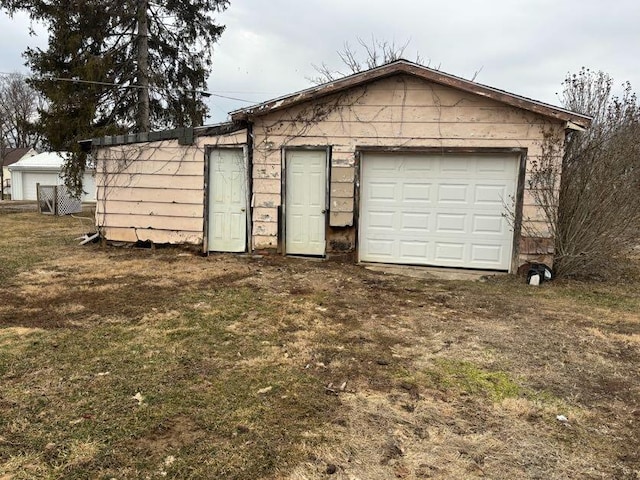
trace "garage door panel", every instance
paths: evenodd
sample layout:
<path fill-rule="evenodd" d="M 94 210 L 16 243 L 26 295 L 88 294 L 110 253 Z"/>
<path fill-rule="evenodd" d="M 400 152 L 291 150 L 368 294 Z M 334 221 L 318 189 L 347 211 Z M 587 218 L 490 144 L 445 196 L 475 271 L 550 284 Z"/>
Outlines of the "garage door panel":
<path fill-rule="evenodd" d="M 378 200 L 385 202 L 391 200 L 395 200 L 396 191 L 397 185 L 394 183 L 372 183 L 369 191 L 370 193 L 369 198 L 374 201 Z"/>
<path fill-rule="evenodd" d="M 439 162 L 440 168 L 440 172 L 445 176 L 450 173 L 457 174 L 466 174 L 467 177 L 470 173 L 470 159 L 459 159 L 456 161 L 443 161 Z"/>
<path fill-rule="evenodd" d="M 403 157 L 400 167 L 393 170 L 397 171 L 404 172 L 415 175 L 419 177 L 424 177 L 433 172 L 437 167 L 436 165 L 431 163 L 425 165 L 424 162 L 421 162 L 414 157 Z"/>
<path fill-rule="evenodd" d="M 445 203 L 467 203 L 467 195 L 468 187 L 467 185 L 441 184 L 438 189 L 438 195 L 437 199 L 439 204 Z"/>
<path fill-rule="evenodd" d="M 419 183 L 405 183 L 402 188 L 402 197 L 403 201 L 413 203 L 431 203 L 431 196 L 432 188 L 431 184 Z"/>
<path fill-rule="evenodd" d="M 509 224 L 503 216 L 506 199 L 515 194 L 518 164 L 517 156 L 459 155 L 418 155 L 370 154 L 362 158 L 359 245 L 360 259 L 364 261 L 508 270 L 512 251 L 512 234 Z"/>
<path fill-rule="evenodd" d="M 458 242 L 454 243 L 436 242 L 435 247 L 435 257 L 436 261 L 451 262 L 455 262 L 464 263 L 464 255 L 465 247 L 464 243 Z"/>
<path fill-rule="evenodd" d="M 504 235 L 506 223 L 504 217 L 495 215 L 473 215 L 473 226 L 471 234 L 476 235 Z"/>
<path fill-rule="evenodd" d="M 481 161 L 482 159 L 476 162 L 476 171 L 481 174 L 484 173 L 489 173 L 493 175 L 497 173 L 503 172 L 508 174 L 515 173 L 514 163 L 511 158 L 505 159 L 501 159 L 495 158 L 489 162 Z"/>
<path fill-rule="evenodd" d="M 507 189 L 505 185 L 476 185 L 474 191 L 474 199 L 476 204 L 504 205 L 505 201 L 507 198 Z"/>
<path fill-rule="evenodd" d="M 403 258 L 412 259 L 418 261 L 428 256 L 429 250 L 429 242 L 425 241 L 418 240 L 412 241 L 407 240 L 399 241 L 400 254 Z"/>
<path fill-rule="evenodd" d="M 430 215 L 427 213 L 421 213 L 405 212 L 401 214 L 401 224 L 402 228 L 406 230 L 417 231 L 425 233 L 429 233 L 429 225 Z"/>
<path fill-rule="evenodd" d="M 394 220 L 394 213 L 390 212 L 380 211 L 382 212 L 373 211 L 368 213 L 369 220 L 368 224 L 372 229 L 381 230 L 386 230 L 391 232 L 395 231 Z"/>
<path fill-rule="evenodd" d="M 391 239 L 384 240 L 385 239 L 372 239 L 367 241 L 368 250 L 372 255 L 377 256 L 383 258 L 387 258 L 390 260 L 394 258 L 393 253 L 393 249 L 395 240 Z"/>
<path fill-rule="evenodd" d="M 467 221 L 467 214 L 438 214 L 436 222 L 436 232 L 441 233 L 457 233 L 462 234 L 466 233 L 465 225 Z"/>
<path fill-rule="evenodd" d="M 379 172 L 385 176 L 393 176 L 395 171 L 397 171 L 398 167 L 394 164 L 384 163 L 386 164 L 378 164 L 372 167 L 373 168 L 375 172 Z"/>
<path fill-rule="evenodd" d="M 494 245 L 481 245 L 475 244 L 471 246 L 471 260 L 475 262 L 492 263 L 498 266 L 502 263 L 504 248 L 500 246 Z"/>

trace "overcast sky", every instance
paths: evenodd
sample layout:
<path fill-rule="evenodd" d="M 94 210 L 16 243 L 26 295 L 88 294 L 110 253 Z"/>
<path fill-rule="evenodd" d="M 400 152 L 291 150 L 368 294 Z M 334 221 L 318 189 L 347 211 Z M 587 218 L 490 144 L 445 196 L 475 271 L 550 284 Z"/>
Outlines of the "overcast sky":
<path fill-rule="evenodd" d="M 214 64 L 208 90 L 256 103 L 311 86 L 308 78 L 314 76 L 313 63 L 325 63 L 334 68 L 341 67 L 336 53 L 346 41 L 356 47 L 358 37 L 367 40 L 373 37 L 400 43 L 411 40 L 405 56 L 414 61 L 417 52 L 434 68 L 469 79 L 478 71 L 477 82 L 557 105 L 562 80 L 568 72 L 576 72 L 583 66 L 609 73 L 618 85 L 628 79 L 636 91 L 640 91 L 640 0 L 465 0 L 451 1 L 407 0 L 380 1 L 368 0 L 232 0 L 229 9 L 216 17 L 227 28 L 214 50 Z M 46 46 L 46 32 L 39 28 L 37 37 L 28 36 L 29 23 L 23 15 L 11 19 L 0 13 L 0 72 L 17 71 L 28 74 L 21 54 L 27 46 Z M 212 123 L 225 120 L 228 112 L 251 103 L 212 97 L 209 101 Z"/>

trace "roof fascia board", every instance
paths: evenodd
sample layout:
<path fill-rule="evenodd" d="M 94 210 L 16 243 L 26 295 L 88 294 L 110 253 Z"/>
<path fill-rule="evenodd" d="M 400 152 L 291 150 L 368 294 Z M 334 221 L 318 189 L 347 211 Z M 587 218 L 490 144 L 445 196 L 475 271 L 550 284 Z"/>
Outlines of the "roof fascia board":
<path fill-rule="evenodd" d="M 62 169 L 62 165 L 58 166 L 51 166 L 29 165 L 26 166 L 22 165 L 11 165 L 7 167 L 10 171 L 20 171 L 43 172 L 58 172 Z"/>
<path fill-rule="evenodd" d="M 207 136 L 215 136 L 228 134 L 243 130 L 247 126 L 242 122 L 225 122 L 219 124 L 197 127 L 181 128 L 150 132 L 93 138 L 78 141 L 82 150 L 86 152 L 90 151 L 92 147 L 105 147 L 144 143 L 167 140 L 178 140 L 181 145 L 191 145 L 196 137 Z"/>
<path fill-rule="evenodd" d="M 507 92 L 432 69 L 404 60 L 398 61 L 304 90 L 250 107 L 230 112 L 233 121 L 247 120 L 251 118 L 287 108 L 300 103 L 326 96 L 376 80 L 403 73 L 411 75 L 460 90 L 487 98 L 548 117 L 567 122 L 571 122 L 586 129 L 591 123 L 591 118 L 568 110 Z"/>

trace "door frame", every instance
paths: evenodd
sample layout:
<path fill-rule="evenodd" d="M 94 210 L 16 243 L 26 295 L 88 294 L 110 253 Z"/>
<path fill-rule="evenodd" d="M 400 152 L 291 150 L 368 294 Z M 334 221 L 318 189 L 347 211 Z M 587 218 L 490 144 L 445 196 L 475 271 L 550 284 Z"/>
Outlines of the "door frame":
<path fill-rule="evenodd" d="M 280 207 L 278 213 L 278 251 L 283 255 L 287 255 L 286 248 L 286 200 L 287 182 L 286 155 L 288 151 L 325 151 L 325 245 L 325 252 L 318 257 L 325 258 L 326 256 L 326 245 L 328 236 L 328 232 L 330 212 L 330 199 L 331 163 L 332 147 L 329 145 L 303 145 L 292 147 L 283 147 L 281 150 L 281 198 Z M 302 256 L 317 257 L 314 255 L 300 255 Z"/>
<path fill-rule="evenodd" d="M 212 152 L 216 150 L 242 150 L 244 164 L 245 176 L 244 180 L 245 186 L 245 199 L 246 227 L 245 247 L 244 252 L 249 251 L 249 246 L 252 241 L 251 236 L 252 208 L 250 208 L 251 204 L 251 190 L 250 175 L 248 170 L 249 166 L 249 150 L 246 144 L 230 145 L 205 145 L 204 152 L 204 172 L 203 219 L 203 235 L 202 252 L 207 256 L 211 253 L 209 249 L 209 220 L 211 192 L 211 186 L 209 180 L 210 168 L 210 157 Z"/>
<path fill-rule="evenodd" d="M 362 158 L 368 153 L 406 153 L 430 155 L 441 154 L 513 154 L 517 155 L 518 161 L 516 180 L 514 213 L 513 226 L 512 251 L 508 273 L 516 273 L 518 268 L 518 262 L 520 251 L 520 242 L 522 227 L 526 168 L 528 148 L 516 147 L 512 148 L 508 147 L 402 147 L 356 146 L 355 151 L 356 163 L 355 167 L 354 216 L 354 222 L 357 226 L 355 230 L 355 250 L 357 262 L 361 264 L 359 247 L 360 243 L 361 184 L 363 164 Z M 457 268 L 455 267 L 441 267 L 445 268 Z"/>

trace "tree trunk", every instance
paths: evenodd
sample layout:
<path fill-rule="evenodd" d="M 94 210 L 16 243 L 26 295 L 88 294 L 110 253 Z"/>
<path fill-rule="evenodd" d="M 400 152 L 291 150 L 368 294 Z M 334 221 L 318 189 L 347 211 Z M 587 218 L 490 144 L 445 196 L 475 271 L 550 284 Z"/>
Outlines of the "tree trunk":
<path fill-rule="evenodd" d="M 137 129 L 140 132 L 148 132 L 150 128 L 149 75 L 149 66 L 148 57 L 149 53 L 148 40 L 148 0 L 138 0 L 137 9 L 138 34 L 137 37 L 137 71 L 138 97 L 136 117 Z"/>
<path fill-rule="evenodd" d="M 5 156 L 7 152 L 5 146 L 4 135 L 0 127 L 0 200 L 4 200 L 4 166 Z"/>
<path fill-rule="evenodd" d="M 4 198 L 4 153 L 1 153 L 0 160 L 0 201 L 5 199 Z"/>

